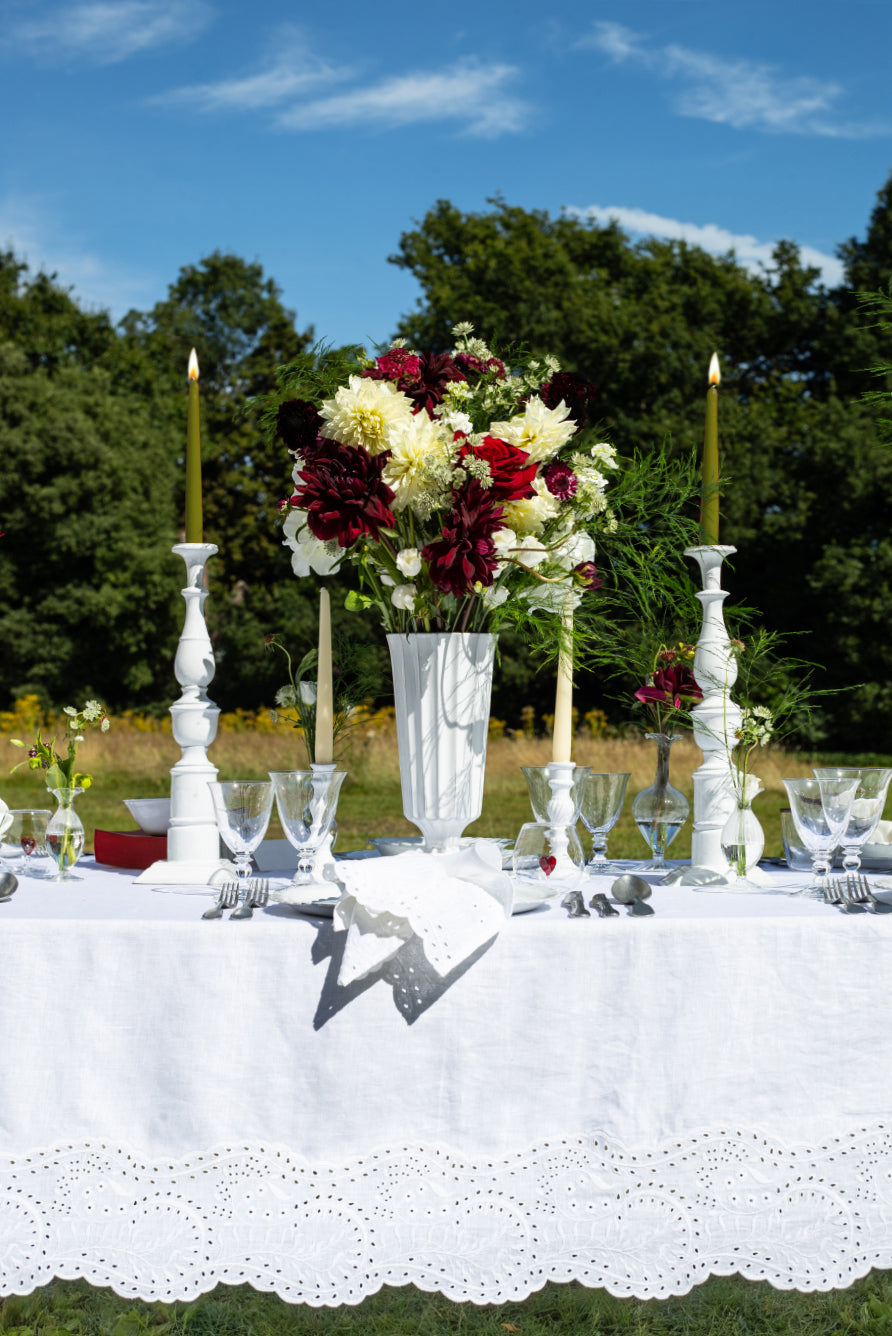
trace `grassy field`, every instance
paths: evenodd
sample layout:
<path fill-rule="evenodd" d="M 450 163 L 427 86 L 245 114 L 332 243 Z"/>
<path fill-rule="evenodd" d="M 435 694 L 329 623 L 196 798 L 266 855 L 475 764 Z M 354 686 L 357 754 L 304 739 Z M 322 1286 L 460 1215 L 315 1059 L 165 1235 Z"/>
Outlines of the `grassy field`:
<path fill-rule="evenodd" d="M 877 1272 L 845 1291 L 804 1296 L 733 1278 L 714 1278 L 682 1298 L 644 1303 L 570 1285 L 550 1285 L 524 1302 L 493 1306 L 458 1304 L 408 1288 L 385 1290 L 354 1308 L 319 1309 L 291 1305 L 244 1287 L 221 1287 L 192 1304 L 135 1303 L 79 1282 L 57 1282 L 30 1295 L 0 1300 L 0 1334 L 11 1336 L 285 1336 L 288 1332 L 320 1336 L 502 1336 L 506 1335 L 625 1336 L 892 1336 L 892 1272 Z M 77 804 L 92 842 L 93 828 L 134 829 L 122 798 L 166 795 L 169 770 L 180 754 L 168 730 L 134 718 L 114 720 L 109 735 L 89 734 L 81 750 L 84 767 L 94 774 L 94 787 Z M 341 763 L 349 772 L 338 808 L 339 849 L 363 848 L 369 835 L 413 833 L 402 812 L 393 721 L 383 714 L 358 729 Z M 548 738 L 500 736 L 489 743 L 483 816 L 470 832 L 511 837 L 531 815 L 521 765 L 543 765 L 551 758 Z M 300 768 L 305 760 L 295 735 L 260 716 L 225 718 L 211 754 L 222 778 L 263 778 L 268 770 Z M 643 856 L 646 848 L 628 812 L 630 796 L 654 780 L 654 745 L 638 738 L 593 737 L 583 732 L 575 740 L 574 759 L 601 771 L 631 771 L 626 809 L 610 840 L 614 856 Z M 815 762 L 844 763 L 844 758 L 765 751 L 753 766 L 766 788 L 754 808 L 766 830 L 766 854 L 781 853 L 779 811 L 786 804 L 781 778 L 809 775 Z M 47 805 L 40 775 L 24 769 L 0 783 L 0 794 L 10 807 Z M 671 780 L 691 797 L 691 774 L 702 758 L 690 739 L 673 746 Z M 28 737 L 28 720 L 0 717 L 0 756 L 10 736 Z M 690 823 L 671 849 L 674 856 L 690 855 Z M 852 757 L 851 763 L 892 763 L 888 757 Z M 22 755 L 9 747 L 10 767 Z"/>
<path fill-rule="evenodd" d="M 167 725 L 132 717 L 114 720 L 109 734 L 88 733 L 78 758 L 94 778 L 94 786 L 78 800 L 78 810 L 87 830 L 87 848 L 91 850 L 94 827 L 110 830 L 136 829 L 122 799 L 167 795 L 170 770 L 180 754 Z M 339 851 L 365 847 L 368 836 L 418 833 L 403 817 L 394 724 L 386 711 L 365 721 L 349 738 L 339 762 L 349 771 L 338 805 Z M 488 750 L 483 814 L 468 833 L 511 838 L 531 815 L 522 765 L 545 765 L 550 759 L 550 741 L 546 736 L 502 736 L 491 739 Z M 256 716 L 226 715 L 210 754 L 221 779 L 266 778 L 268 771 L 300 768 L 306 763 L 302 747 L 294 731 L 270 723 L 267 711 Z M 654 780 L 655 746 L 641 737 L 594 736 L 582 729 L 574 743 L 574 760 L 599 771 L 631 772 L 624 811 L 610 838 L 609 852 L 616 857 L 644 857 L 647 849 L 630 816 L 631 797 Z M 767 750 L 755 757 L 754 769 L 765 789 L 753 805 L 766 833 L 766 855 L 782 854 L 779 812 L 787 803 L 781 780 L 785 777 L 810 776 L 814 763 L 845 763 L 847 759 Z M 0 782 L 0 795 L 10 807 L 51 806 L 39 773 L 24 768 Z M 692 798 L 691 774 L 703 758 L 691 739 L 683 736 L 672 748 L 671 780 Z M 7 748 L 11 767 L 23 754 L 9 745 L 9 738 L 33 736 L 32 719 L 0 715 L 0 757 Z M 690 821 L 672 845 L 671 857 L 690 856 Z M 850 758 L 848 763 L 891 764 L 890 758 Z M 282 837 L 274 818 L 269 836 Z"/>

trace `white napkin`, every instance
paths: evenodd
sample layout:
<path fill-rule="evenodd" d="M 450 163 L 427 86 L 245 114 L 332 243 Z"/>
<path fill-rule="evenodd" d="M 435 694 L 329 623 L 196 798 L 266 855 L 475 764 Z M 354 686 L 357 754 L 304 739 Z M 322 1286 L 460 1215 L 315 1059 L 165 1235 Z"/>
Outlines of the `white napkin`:
<path fill-rule="evenodd" d="M 878 824 L 874 834 L 871 838 L 871 843 L 892 843 L 892 821 L 886 820 L 881 820 Z"/>
<path fill-rule="evenodd" d="M 12 823 L 13 819 L 7 804 L 0 798 L 0 836 L 6 831 Z"/>
<path fill-rule="evenodd" d="M 499 932 L 513 907 L 513 887 L 509 878 L 501 869 L 501 856 L 498 847 L 482 841 L 455 853 L 432 855 L 415 849 L 394 857 L 338 863 L 338 874 L 348 893 L 334 906 L 335 925 L 348 931 L 337 983 L 345 985 L 362 978 L 392 959 L 404 944 L 417 935 L 429 965 L 441 979 Z"/>

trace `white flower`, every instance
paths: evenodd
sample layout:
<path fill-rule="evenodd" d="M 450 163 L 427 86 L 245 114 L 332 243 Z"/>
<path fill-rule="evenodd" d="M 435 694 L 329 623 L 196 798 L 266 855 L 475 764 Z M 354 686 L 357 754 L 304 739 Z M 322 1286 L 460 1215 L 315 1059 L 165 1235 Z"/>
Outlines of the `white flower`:
<path fill-rule="evenodd" d="M 302 456 L 296 452 L 292 452 L 295 461 L 292 470 L 292 482 L 296 487 L 302 484 L 303 480 L 300 476 L 300 472 L 305 466 L 305 462 Z"/>
<path fill-rule="evenodd" d="M 554 375 L 560 373 L 561 365 L 557 358 L 549 354 L 544 359 L 546 367 L 551 374 Z"/>
<path fill-rule="evenodd" d="M 602 442 L 591 447 L 591 456 L 595 461 L 603 467 L 613 469 L 617 467 L 616 449 L 608 443 Z"/>
<path fill-rule="evenodd" d="M 110 721 L 107 717 L 102 720 L 100 727 L 100 731 L 104 733 L 105 732 L 109 731 L 110 725 Z"/>
<path fill-rule="evenodd" d="M 330 575 L 339 566 L 344 552 L 335 541 L 321 541 L 313 535 L 307 525 L 307 512 L 295 508 L 290 510 L 283 524 L 284 539 L 282 544 L 292 549 L 292 568 L 295 575 L 301 578 L 308 576 L 311 570 L 322 576 Z"/>
<path fill-rule="evenodd" d="M 395 587 L 391 595 L 391 602 L 396 608 L 410 612 L 414 611 L 415 599 L 417 594 L 417 590 L 414 584 L 409 583 L 401 585 Z"/>
<path fill-rule="evenodd" d="M 380 581 L 385 587 L 394 587 L 396 583 L 394 579 L 387 572 L 379 571 L 378 573 Z"/>
<path fill-rule="evenodd" d="M 463 321 L 455 324 L 452 328 L 453 335 L 457 338 L 463 338 L 473 333 L 474 326 L 471 322 Z"/>
<path fill-rule="evenodd" d="M 469 415 L 458 409 L 449 409 L 442 414 L 440 421 L 451 432 L 460 432 L 470 436 L 473 429 L 473 424 Z"/>
<path fill-rule="evenodd" d="M 548 558 L 548 550 L 537 538 L 528 535 L 522 538 L 514 548 L 511 555 L 517 561 L 528 569 L 533 569 Z"/>
<path fill-rule="evenodd" d="M 518 538 L 513 529 L 503 526 L 493 532 L 492 539 L 498 557 L 502 560 L 511 555 L 513 548 L 518 544 Z"/>
<path fill-rule="evenodd" d="M 541 477 L 536 477 L 532 484 L 537 493 L 533 498 L 504 502 L 504 521 L 520 535 L 532 534 L 538 530 L 550 519 L 558 515 L 561 503 L 548 491 L 547 486 Z"/>
<path fill-rule="evenodd" d="M 422 568 L 422 558 L 420 550 L 414 547 L 400 550 L 396 557 L 396 564 L 401 573 L 409 579 L 419 574 Z"/>
<path fill-rule="evenodd" d="M 101 703 L 95 700 L 88 700 L 84 706 L 82 713 L 85 720 L 91 722 L 100 719 L 104 712 Z"/>
<path fill-rule="evenodd" d="M 72 717 L 77 715 L 77 710 L 73 707 L 67 706 L 63 708 L 63 713 Z"/>
<path fill-rule="evenodd" d="M 525 451 L 535 460 L 540 462 L 551 459 L 576 433 L 576 422 L 569 418 L 570 411 L 563 399 L 555 409 L 548 409 L 539 396 L 532 396 L 523 413 L 506 422 L 493 422 L 490 429 L 491 434 Z"/>
<path fill-rule="evenodd" d="M 582 562 L 593 562 L 596 554 L 595 543 L 587 532 L 580 530 L 570 534 L 559 543 L 552 551 L 552 560 L 561 569 L 571 571 Z"/>
<path fill-rule="evenodd" d="M 322 434 L 347 445 L 364 447 L 373 457 L 391 447 L 391 431 L 395 425 L 413 417 L 412 404 L 408 397 L 386 380 L 377 380 L 351 375 L 347 385 L 338 389 L 334 398 L 322 402 L 319 412 L 324 424 Z"/>
<path fill-rule="evenodd" d="M 481 594 L 481 599 L 484 606 L 489 609 L 493 609 L 502 605 L 507 599 L 509 595 L 509 589 L 502 584 L 497 584 L 484 589 Z"/>
<path fill-rule="evenodd" d="M 398 512 L 415 505 L 430 488 L 431 480 L 438 466 L 448 459 L 451 445 L 446 440 L 439 423 L 430 418 L 426 411 L 422 411 L 405 419 L 394 420 L 390 425 L 388 443 L 391 454 L 382 472 L 382 479 L 394 492 L 393 511 Z"/>

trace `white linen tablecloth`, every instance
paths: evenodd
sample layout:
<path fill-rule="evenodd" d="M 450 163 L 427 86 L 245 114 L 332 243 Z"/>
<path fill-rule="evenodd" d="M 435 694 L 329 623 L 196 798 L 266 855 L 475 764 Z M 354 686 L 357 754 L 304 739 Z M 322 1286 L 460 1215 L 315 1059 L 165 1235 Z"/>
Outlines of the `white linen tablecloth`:
<path fill-rule="evenodd" d="M 385 1284 L 409 1283 L 480 1303 L 522 1297 L 549 1279 L 574 1280 L 645 1298 L 683 1292 L 711 1273 L 737 1272 L 808 1290 L 844 1285 L 873 1266 L 892 1266 L 892 1035 L 885 1019 L 885 987 L 892 965 L 892 916 L 853 915 L 784 893 L 782 874 L 766 895 L 715 894 L 678 887 L 654 888 L 654 917 L 570 920 L 557 903 L 509 920 L 491 946 L 431 992 L 414 981 L 425 962 L 405 951 L 397 975 L 336 985 L 342 938 L 331 923 L 272 905 L 245 922 L 200 920 L 211 894 L 191 888 L 152 890 L 87 862 L 84 882 L 66 885 L 28 880 L 0 911 L 0 1290 L 24 1292 L 56 1275 L 85 1277 L 144 1298 L 187 1298 L 223 1281 L 251 1283 L 308 1304 L 354 1302 Z"/>

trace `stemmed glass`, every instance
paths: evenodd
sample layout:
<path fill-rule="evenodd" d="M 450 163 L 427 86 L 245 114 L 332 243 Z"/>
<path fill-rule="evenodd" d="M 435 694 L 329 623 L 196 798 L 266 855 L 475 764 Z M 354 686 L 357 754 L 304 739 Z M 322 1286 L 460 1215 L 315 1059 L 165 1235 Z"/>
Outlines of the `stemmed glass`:
<path fill-rule="evenodd" d="M 783 781 L 790 803 L 791 815 L 799 837 L 812 856 L 812 879 L 803 892 L 818 898 L 823 898 L 824 882 L 830 872 L 833 851 L 849 821 L 858 783 L 855 778 L 815 778 L 811 779 L 787 779 Z"/>
<path fill-rule="evenodd" d="M 582 796 L 580 815 L 584 825 L 592 837 L 592 852 L 586 868 L 590 876 L 608 873 L 611 869 L 606 855 L 608 834 L 616 823 L 622 810 L 627 784 L 630 777 L 630 772 L 603 773 L 591 772 L 585 778 L 581 786 Z"/>
<path fill-rule="evenodd" d="M 584 876 L 585 858 L 581 843 L 574 826 L 550 826 L 548 822 L 530 822 L 524 824 L 515 840 L 512 858 L 514 875 L 519 885 L 525 890 L 549 897 L 559 889 L 566 892 L 577 888 Z"/>
<path fill-rule="evenodd" d="M 24 858 L 18 867 L 21 874 L 42 879 L 46 874 L 38 868 L 36 860 L 42 860 L 48 856 L 46 843 L 48 823 L 52 813 L 49 809 L 17 809 L 12 812 L 13 821 L 3 836 L 3 844 L 18 842 Z"/>
<path fill-rule="evenodd" d="M 223 841 L 235 856 L 240 902 L 245 903 L 251 867 L 251 855 L 261 842 L 267 830 L 272 808 L 273 788 L 271 781 L 251 781 L 209 782 L 218 829 Z"/>
<path fill-rule="evenodd" d="M 553 794 L 550 778 L 550 766 L 523 766 L 521 768 L 528 785 L 530 801 L 536 823 L 549 821 L 549 807 Z M 583 781 L 590 772 L 590 767 L 574 766 L 572 774 L 572 783 L 570 791 L 574 809 L 573 824 L 577 821 L 582 800 Z"/>
<path fill-rule="evenodd" d="M 818 779 L 857 779 L 857 788 L 848 823 L 840 839 L 844 851 L 843 868 L 845 872 L 857 872 L 861 863 L 861 847 L 870 841 L 882 816 L 892 773 L 892 769 L 875 767 L 828 767 L 815 768 L 813 772 Z"/>
<path fill-rule="evenodd" d="M 310 771 L 270 772 L 280 822 L 287 839 L 298 852 L 298 867 L 292 884 L 303 887 L 317 887 L 331 893 L 332 883 L 320 880 L 316 874 L 315 857 L 331 828 L 336 813 L 339 791 L 347 772 L 335 770 L 327 766 L 319 766 Z"/>

